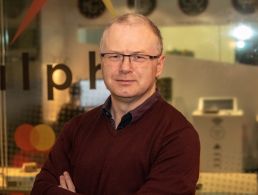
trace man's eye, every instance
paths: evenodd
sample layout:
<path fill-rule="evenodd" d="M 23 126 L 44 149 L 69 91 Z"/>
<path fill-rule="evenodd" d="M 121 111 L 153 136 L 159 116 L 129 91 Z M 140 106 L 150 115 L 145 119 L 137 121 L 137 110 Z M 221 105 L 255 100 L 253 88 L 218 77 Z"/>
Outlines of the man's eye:
<path fill-rule="evenodd" d="M 140 55 L 134 55 L 134 59 L 139 60 L 147 59 L 146 58 L 146 56 Z"/>
<path fill-rule="evenodd" d="M 118 54 L 112 54 L 108 56 L 109 58 L 114 59 L 120 59 L 120 55 Z"/>

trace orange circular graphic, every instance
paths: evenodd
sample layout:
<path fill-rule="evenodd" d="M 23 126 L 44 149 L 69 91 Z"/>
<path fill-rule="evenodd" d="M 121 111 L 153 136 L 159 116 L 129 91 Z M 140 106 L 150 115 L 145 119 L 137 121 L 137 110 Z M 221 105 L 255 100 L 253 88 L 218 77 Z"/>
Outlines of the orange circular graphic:
<path fill-rule="evenodd" d="M 18 126 L 15 131 L 14 137 L 16 145 L 22 150 L 27 151 L 33 151 L 34 149 L 30 141 L 30 135 L 32 131 L 33 127 L 32 125 L 25 123 Z"/>
<path fill-rule="evenodd" d="M 40 124 L 36 126 L 32 129 L 32 130 L 30 134 L 30 142 L 35 149 L 42 152 L 49 151 L 54 144 L 55 142 L 55 135 L 54 130 L 49 126 L 44 124 Z"/>

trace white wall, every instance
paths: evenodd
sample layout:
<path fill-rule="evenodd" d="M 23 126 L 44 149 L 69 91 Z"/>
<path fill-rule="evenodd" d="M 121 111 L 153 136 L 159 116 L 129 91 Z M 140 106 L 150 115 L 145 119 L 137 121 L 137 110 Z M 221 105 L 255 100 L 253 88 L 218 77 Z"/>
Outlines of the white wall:
<path fill-rule="evenodd" d="M 247 65 L 240 65 L 230 66 L 226 63 L 222 63 L 202 60 L 198 60 L 193 58 L 183 57 L 167 56 L 163 77 L 167 77 L 168 76 L 173 78 L 173 87 L 172 91 L 173 97 L 173 103 L 180 111 L 184 113 L 189 120 L 192 121 L 192 113 L 197 107 L 199 97 L 221 96 L 224 97 L 237 97 L 239 105 L 239 109 L 243 110 L 244 114 L 244 124 L 243 124 L 245 144 L 245 158 L 249 158 L 251 156 L 257 159 L 258 144 L 258 130 L 256 124 L 256 116 L 258 113 L 258 90 L 257 86 L 258 82 L 258 67 Z"/>

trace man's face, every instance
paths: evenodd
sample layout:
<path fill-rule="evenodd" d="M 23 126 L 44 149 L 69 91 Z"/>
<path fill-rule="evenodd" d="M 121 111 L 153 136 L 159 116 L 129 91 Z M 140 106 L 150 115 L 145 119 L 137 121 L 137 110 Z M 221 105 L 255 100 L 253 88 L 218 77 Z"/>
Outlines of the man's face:
<path fill-rule="evenodd" d="M 128 101 L 132 101 L 136 99 L 146 99 L 155 92 L 155 85 L 156 79 L 162 72 L 164 60 L 164 55 L 154 59 L 148 59 L 143 62 L 138 62 L 133 60 L 128 57 L 124 57 L 123 61 L 115 62 L 105 57 L 102 58 L 102 72 L 105 83 L 107 87 L 110 91 L 112 96 L 118 98 Z M 130 55 L 133 54 L 139 54 L 155 56 L 159 56 L 160 52 L 158 49 L 157 38 L 151 30 L 145 25 L 138 24 L 138 25 L 117 24 L 113 24 L 107 32 L 101 53 L 110 53 Z"/>

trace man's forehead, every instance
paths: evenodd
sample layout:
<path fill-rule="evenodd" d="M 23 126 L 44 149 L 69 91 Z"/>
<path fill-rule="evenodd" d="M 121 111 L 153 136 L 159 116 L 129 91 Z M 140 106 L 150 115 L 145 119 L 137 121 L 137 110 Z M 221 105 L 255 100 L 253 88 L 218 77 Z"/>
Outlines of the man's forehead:
<path fill-rule="evenodd" d="M 142 22 L 131 23 L 133 22 L 127 23 L 126 22 L 120 23 L 115 23 L 110 26 L 106 31 L 104 37 L 103 35 L 102 49 L 118 51 L 127 49 L 125 50 L 127 51 L 123 51 L 128 53 L 138 51 L 142 53 L 146 53 L 150 50 L 155 50 L 158 48 L 159 42 L 158 38 L 149 25 L 141 21 Z"/>
<path fill-rule="evenodd" d="M 112 37 L 118 34 L 131 33 L 139 33 L 139 35 L 146 34 L 147 32 L 149 37 L 151 33 L 154 37 L 155 35 L 149 26 L 145 24 L 138 24 L 140 23 L 134 24 L 130 24 L 124 23 L 126 24 L 122 23 L 124 24 L 117 23 L 119 24 L 114 24 L 108 29 L 106 33 L 108 36 L 112 36 Z M 148 37 L 144 37 L 142 38 L 146 38 Z M 128 36 L 130 36 L 129 34 Z"/>

